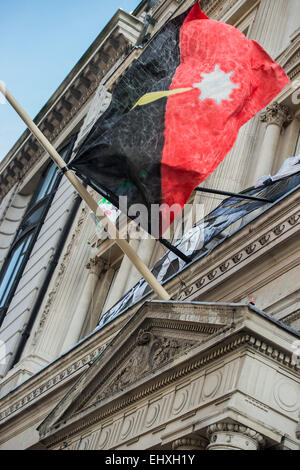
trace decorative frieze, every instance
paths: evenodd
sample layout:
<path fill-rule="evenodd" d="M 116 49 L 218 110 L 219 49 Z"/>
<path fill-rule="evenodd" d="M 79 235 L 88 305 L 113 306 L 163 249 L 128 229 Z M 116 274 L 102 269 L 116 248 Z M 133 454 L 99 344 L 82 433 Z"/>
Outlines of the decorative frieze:
<path fill-rule="evenodd" d="M 300 309 L 298 309 L 298 310 L 289 315 L 281 320 L 281 321 L 290 326 L 295 322 L 300 319 Z"/>

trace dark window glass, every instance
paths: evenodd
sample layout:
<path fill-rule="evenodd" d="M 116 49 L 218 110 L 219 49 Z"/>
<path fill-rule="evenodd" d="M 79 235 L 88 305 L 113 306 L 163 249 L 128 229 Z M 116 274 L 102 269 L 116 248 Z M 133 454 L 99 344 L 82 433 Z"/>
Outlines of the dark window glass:
<path fill-rule="evenodd" d="M 14 282 L 16 277 L 16 274 L 20 268 L 24 259 L 24 257 L 32 239 L 33 233 L 28 234 L 30 235 L 25 236 L 23 240 L 15 248 L 10 258 L 2 279 L 0 287 L 0 307 L 4 306 Z"/>
<path fill-rule="evenodd" d="M 25 213 L 7 257 L 1 270 L 0 277 L 0 326 L 4 318 L 10 302 L 16 290 L 19 281 L 21 277 L 33 246 L 40 230 L 62 176 L 55 164 L 51 163 L 47 167 L 42 175 Z M 71 153 L 74 143 L 74 137 L 60 152 L 61 157 L 67 162 L 71 158 Z"/>
<path fill-rule="evenodd" d="M 50 168 L 47 173 L 46 177 L 45 177 L 41 187 L 40 187 L 37 198 L 36 197 L 35 203 L 42 199 L 47 195 L 51 193 L 52 190 L 55 183 L 56 178 L 55 177 L 57 170 L 56 164 L 52 164 Z"/>

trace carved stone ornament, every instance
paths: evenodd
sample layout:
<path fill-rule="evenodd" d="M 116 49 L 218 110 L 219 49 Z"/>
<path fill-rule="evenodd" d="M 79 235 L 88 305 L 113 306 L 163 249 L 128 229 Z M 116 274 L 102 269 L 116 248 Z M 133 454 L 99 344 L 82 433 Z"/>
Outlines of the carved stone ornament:
<path fill-rule="evenodd" d="M 267 123 L 267 125 L 277 125 L 281 128 L 285 127 L 293 120 L 293 116 L 291 110 L 286 105 L 278 103 L 279 102 L 275 102 L 266 108 L 266 109 L 260 116 L 261 121 Z"/>
<path fill-rule="evenodd" d="M 265 446 L 265 438 L 254 430 L 240 424 L 229 422 L 221 422 L 209 426 L 207 430 L 208 437 L 210 438 L 210 443 L 208 447 L 209 450 L 257 450 Z"/>
<path fill-rule="evenodd" d="M 100 258 L 99 257 L 97 258 L 90 258 L 89 262 L 86 264 L 86 268 L 92 273 L 97 274 L 95 275 L 100 275 L 102 271 L 106 269 L 106 265 L 104 261 Z"/>
<path fill-rule="evenodd" d="M 128 361 L 122 365 L 120 370 L 109 385 L 97 395 L 95 401 L 99 401 L 111 396 L 121 391 L 126 387 L 137 381 L 170 361 L 175 357 L 189 349 L 195 344 L 195 342 L 172 338 L 160 337 L 146 330 L 139 330 L 136 342 L 136 347 Z"/>
<path fill-rule="evenodd" d="M 216 398 L 237 393 L 232 387 L 236 383 L 239 365 L 231 354 L 239 349 L 250 356 L 257 354 L 295 373 L 297 367 L 293 362 L 292 352 L 286 351 L 295 335 L 281 324 L 272 323 L 258 310 L 246 304 L 210 304 L 198 302 L 152 301 L 143 304 L 140 308 L 89 365 L 51 412 L 39 426 L 40 442 L 48 448 L 56 449 L 65 441 L 70 442 L 70 447 L 77 444 L 83 446 L 82 435 L 91 440 L 88 448 L 95 449 L 113 448 L 137 438 L 143 433 L 161 429 L 168 421 L 173 425 L 176 418 L 181 428 L 183 419 L 195 420 L 195 413 L 206 404 L 212 403 Z M 251 449 L 255 450 L 265 445 L 262 436 L 255 430 L 234 422 L 223 421 L 210 426 L 208 450 Z M 280 413 L 287 414 L 294 408 L 294 391 L 291 399 L 292 383 L 274 384 L 275 402 L 281 406 Z M 193 434 L 174 444 L 180 450 L 199 447 L 197 434 Z M 261 332 L 264 325 L 273 332 L 272 338 L 280 338 L 284 345 L 261 340 Z M 258 392 L 258 404 L 264 404 L 264 411 L 272 409 Z M 228 367 L 219 369 L 226 356 L 228 361 Z M 251 315 L 253 333 L 249 332 L 248 321 Z M 245 405 L 243 401 L 239 406 L 243 415 Z M 253 382 L 250 377 L 249 387 L 253 390 Z M 174 435 L 172 441 L 181 438 Z M 258 379 L 257 390 L 261 390 Z M 260 373 L 265 374 L 263 365 Z M 249 372 L 246 366 L 244 373 Z"/>
<path fill-rule="evenodd" d="M 174 365 L 174 357 L 177 362 L 185 361 L 194 348 L 205 343 L 209 338 L 225 328 L 232 323 L 232 306 L 217 306 L 197 305 L 178 302 L 159 302 L 151 301 L 144 304 L 131 319 L 97 357 L 59 404 L 52 411 L 39 428 L 41 435 L 56 433 L 58 422 L 62 422 L 64 428 L 70 417 L 80 414 L 85 415 L 96 408 L 105 406 L 105 402 L 116 399 L 124 393 L 131 399 L 135 396 L 134 389 L 142 383 L 146 386 L 154 380 L 158 380 L 156 386 L 161 387 L 165 383 L 159 377 L 160 373 L 168 375 L 170 370 Z M 184 319 L 187 312 L 189 317 Z"/>

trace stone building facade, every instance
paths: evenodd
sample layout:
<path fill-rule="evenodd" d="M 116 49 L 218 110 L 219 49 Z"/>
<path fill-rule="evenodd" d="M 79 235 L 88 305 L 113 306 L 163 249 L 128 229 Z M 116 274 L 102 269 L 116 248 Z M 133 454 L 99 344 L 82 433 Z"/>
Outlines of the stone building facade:
<path fill-rule="evenodd" d="M 150 293 L 110 321 L 101 324 L 101 317 L 139 281 L 139 275 L 112 239 L 98 242 L 93 219 L 68 182 L 58 173 L 37 141 L 27 129 L 0 165 L 0 255 L 2 283 L 0 311 L 0 449 L 115 449 L 232 450 L 299 449 L 300 279 L 300 189 L 296 188 L 262 211 L 234 226 L 223 241 L 203 256 L 188 264 L 164 284 L 173 299 L 164 303 Z M 254 185 L 259 177 L 277 172 L 287 158 L 300 153 L 300 4 L 298 0 L 203 0 L 202 7 L 210 17 L 230 23 L 261 44 L 284 68 L 292 82 L 264 112 L 254 118 L 241 129 L 235 146 L 217 170 L 204 182 L 204 186 L 237 192 Z M 65 159 L 69 160 L 97 117 L 107 109 L 114 86 L 147 45 L 141 39 L 148 24 L 152 35 L 172 16 L 185 10 L 193 0 L 158 0 L 153 2 L 142 1 L 131 14 L 119 9 L 34 120 Z M 149 268 L 162 257 L 166 249 L 156 240 L 132 238 L 129 242 Z M 221 201 L 197 192 L 190 201 L 203 204 L 205 213 L 210 213 Z M 100 196 L 90 189 L 95 199 Z"/>

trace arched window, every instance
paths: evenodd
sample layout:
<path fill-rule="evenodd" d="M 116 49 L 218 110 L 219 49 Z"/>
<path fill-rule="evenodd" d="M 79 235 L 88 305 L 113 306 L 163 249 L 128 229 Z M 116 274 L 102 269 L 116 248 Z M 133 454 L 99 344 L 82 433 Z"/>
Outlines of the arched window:
<path fill-rule="evenodd" d="M 62 176 L 55 163 L 50 163 L 43 172 L 26 211 L 0 273 L 0 325 L 1 325 L 8 309 L 10 303 L 13 297 L 31 252 L 50 206 L 53 198 Z M 74 142 L 74 138 L 58 152 L 66 162 L 70 159 Z"/>

